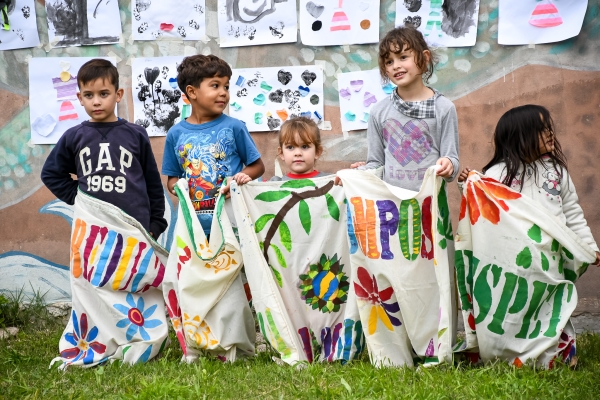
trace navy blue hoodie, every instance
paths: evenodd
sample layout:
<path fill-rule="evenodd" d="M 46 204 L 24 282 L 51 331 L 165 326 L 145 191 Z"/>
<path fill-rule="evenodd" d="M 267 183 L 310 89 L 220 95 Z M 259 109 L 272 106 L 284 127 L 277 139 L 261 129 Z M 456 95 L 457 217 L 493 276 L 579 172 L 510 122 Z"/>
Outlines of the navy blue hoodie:
<path fill-rule="evenodd" d="M 77 188 L 90 195 L 118 207 L 141 223 L 142 226 L 157 238 L 168 227 L 164 215 L 165 208 L 163 188 L 157 166 L 146 131 L 143 127 L 130 123 L 122 118 L 115 122 L 101 123 L 84 122 L 66 131 L 49 155 L 42 170 L 41 177 L 43 182 L 56 197 L 68 204 L 73 204 L 77 193 Z M 77 174 L 78 181 L 72 180 L 70 174 Z"/>

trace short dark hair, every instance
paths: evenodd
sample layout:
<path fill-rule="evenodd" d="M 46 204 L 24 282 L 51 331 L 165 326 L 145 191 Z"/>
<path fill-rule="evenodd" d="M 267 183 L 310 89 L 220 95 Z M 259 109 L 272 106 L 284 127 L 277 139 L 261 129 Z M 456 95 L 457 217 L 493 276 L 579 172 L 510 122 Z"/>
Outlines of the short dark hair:
<path fill-rule="evenodd" d="M 182 62 L 177 68 L 178 75 L 177 78 L 177 82 L 180 89 L 185 94 L 187 86 L 199 87 L 203 79 L 216 76 L 219 77 L 226 77 L 231 78 L 232 74 L 231 67 L 222 59 L 213 55 L 192 55 L 184 58 Z"/>
<path fill-rule="evenodd" d="M 110 61 L 103 59 L 92 59 L 84 64 L 79 70 L 77 77 L 77 84 L 81 90 L 81 86 L 98 79 L 107 79 L 115 87 L 115 91 L 119 89 L 119 74 L 117 69 Z"/>
<path fill-rule="evenodd" d="M 415 63 L 421 71 L 423 75 L 423 79 L 427 82 L 434 72 L 435 62 L 435 56 L 425 40 L 422 33 L 413 27 L 407 26 L 405 27 L 398 27 L 389 31 L 379 44 L 379 55 L 378 60 L 380 73 L 384 81 L 388 80 L 386 73 L 385 62 L 390 53 L 399 53 L 406 50 L 413 50 L 415 58 Z M 424 56 L 423 52 L 427 50 L 431 54 L 428 61 Z"/>

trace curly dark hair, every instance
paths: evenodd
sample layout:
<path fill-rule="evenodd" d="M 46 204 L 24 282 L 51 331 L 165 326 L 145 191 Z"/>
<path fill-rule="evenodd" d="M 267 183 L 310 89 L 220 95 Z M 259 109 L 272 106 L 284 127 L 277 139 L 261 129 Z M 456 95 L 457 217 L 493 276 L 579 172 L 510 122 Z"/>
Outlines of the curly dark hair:
<path fill-rule="evenodd" d="M 178 75 L 177 78 L 177 82 L 180 89 L 183 93 L 187 93 L 185 88 L 188 86 L 199 87 L 204 78 L 219 77 L 232 77 L 232 72 L 231 67 L 222 59 L 213 55 L 192 55 L 184 58 L 182 62 L 177 68 Z"/>
<path fill-rule="evenodd" d="M 434 53 L 429 47 L 421 32 L 410 26 L 398 27 L 388 32 L 379 45 L 379 52 L 378 63 L 381 76 L 384 82 L 390 81 L 386 74 L 385 63 L 391 52 L 397 54 L 407 50 L 413 50 L 417 67 L 422 71 L 424 81 L 428 82 L 434 71 L 436 60 Z M 429 59 L 425 58 L 424 51 L 429 51 L 430 55 Z"/>

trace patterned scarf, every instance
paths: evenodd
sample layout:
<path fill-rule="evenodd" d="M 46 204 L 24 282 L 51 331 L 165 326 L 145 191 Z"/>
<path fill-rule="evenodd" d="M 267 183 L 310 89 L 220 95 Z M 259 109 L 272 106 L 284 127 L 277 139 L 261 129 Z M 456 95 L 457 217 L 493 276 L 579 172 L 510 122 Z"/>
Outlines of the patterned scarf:
<path fill-rule="evenodd" d="M 437 91 L 436 89 L 430 88 L 435 93 L 431 98 L 421 101 L 405 101 L 398 95 L 395 89 L 390 96 L 390 99 L 397 110 L 408 117 L 420 119 L 431 118 L 435 118 L 435 99 L 442 94 Z"/>

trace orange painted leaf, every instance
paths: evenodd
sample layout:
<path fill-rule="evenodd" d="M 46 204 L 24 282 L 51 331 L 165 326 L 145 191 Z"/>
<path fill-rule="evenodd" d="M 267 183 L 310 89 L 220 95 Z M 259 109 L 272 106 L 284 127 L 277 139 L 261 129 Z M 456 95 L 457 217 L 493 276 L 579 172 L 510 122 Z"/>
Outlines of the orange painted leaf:
<path fill-rule="evenodd" d="M 479 204 L 479 209 L 482 216 L 493 224 L 498 224 L 500 219 L 499 210 L 498 206 L 493 202 L 479 186 L 476 181 L 476 183 L 474 186 L 474 190 L 477 197 L 477 201 Z"/>
<path fill-rule="evenodd" d="M 467 188 L 467 199 L 469 206 L 469 215 L 471 224 L 474 225 L 478 221 L 480 214 L 478 205 L 475 196 L 473 185 L 469 184 Z"/>
<path fill-rule="evenodd" d="M 462 200 L 461 199 L 460 211 L 459 220 L 461 220 L 465 217 L 466 213 L 466 209 L 467 203 L 465 196 L 461 196 Z"/>

